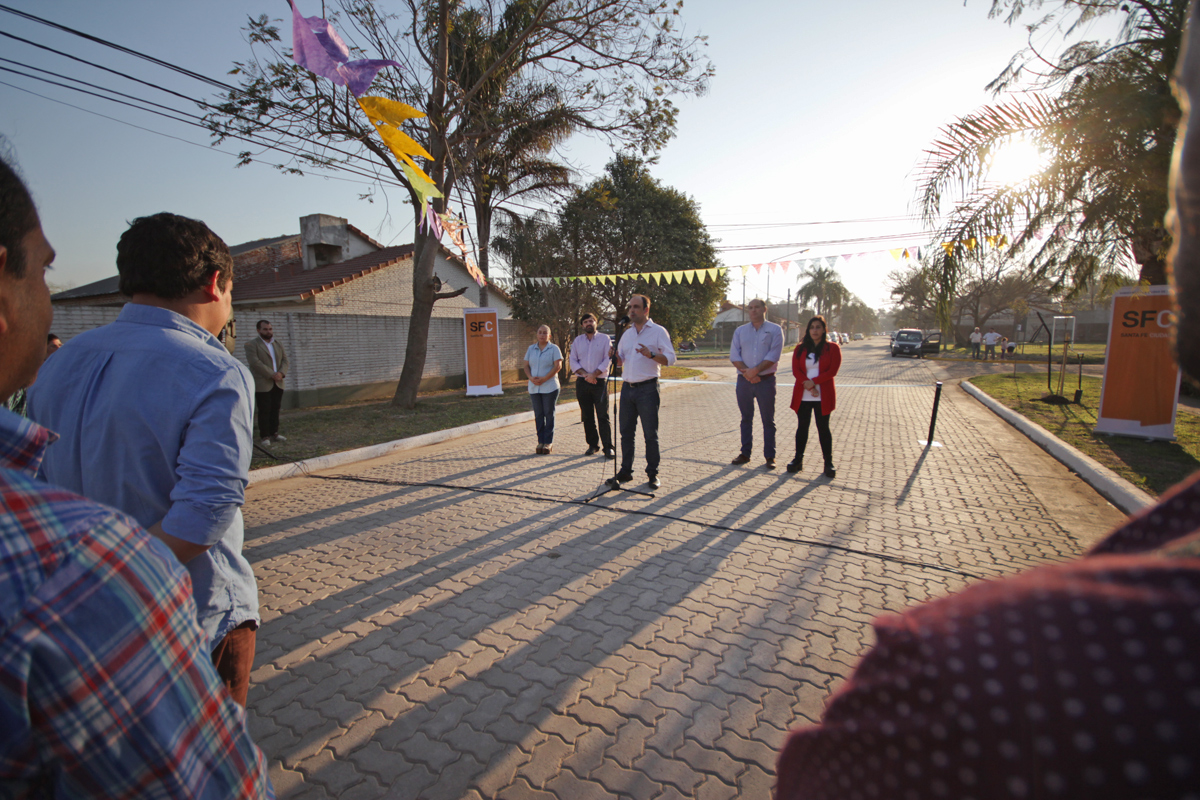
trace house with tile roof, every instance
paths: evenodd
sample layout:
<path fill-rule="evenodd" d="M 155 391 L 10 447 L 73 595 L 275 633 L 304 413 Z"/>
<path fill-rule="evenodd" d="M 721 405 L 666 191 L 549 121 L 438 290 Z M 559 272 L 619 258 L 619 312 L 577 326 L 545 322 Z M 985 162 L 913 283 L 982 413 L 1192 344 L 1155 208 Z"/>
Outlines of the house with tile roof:
<path fill-rule="evenodd" d="M 300 233 L 257 240 L 230 247 L 234 261 L 233 318 L 224 338 L 232 354 L 245 360 L 237 339 L 254 335 L 257 320 L 269 318 L 288 351 L 294 374 L 287 376 L 284 408 L 390 396 L 402 366 L 412 305 L 413 245 L 384 246 L 341 218 L 319 213 L 300 218 Z M 458 385 L 463 372 L 462 309 L 475 307 L 479 289 L 461 260 L 444 246 L 435 258 L 435 273 L 443 292 L 466 289 L 461 296 L 439 301 L 434 305 L 423 389 Z M 117 276 L 55 294 L 55 331 L 66 342 L 77 333 L 112 322 L 128 299 L 119 293 Z M 523 323 L 513 321 L 507 295 L 502 288 L 489 284 L 490 306 L 496 308 L 503 325 L 519 332 L 513 354 L 502 353 L 504 371 L 514 374 L 532 335 L 525 336 Z"/>

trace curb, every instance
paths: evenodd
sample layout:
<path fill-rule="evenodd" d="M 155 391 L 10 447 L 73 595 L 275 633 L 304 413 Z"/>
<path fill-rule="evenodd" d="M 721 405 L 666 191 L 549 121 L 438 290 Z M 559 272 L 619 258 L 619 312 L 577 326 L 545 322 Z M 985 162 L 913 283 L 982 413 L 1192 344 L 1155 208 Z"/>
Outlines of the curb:
<path fill-rule="evenodd" d="M 1053 435 L 1037 424 L 1000 403 L 965 379 L 959 384 L 963 389 L 1079 476 L 1120 510 L 1128 514 L 1132 514 L 1156 503 L 1156 499 L 1085 454 Z"/>

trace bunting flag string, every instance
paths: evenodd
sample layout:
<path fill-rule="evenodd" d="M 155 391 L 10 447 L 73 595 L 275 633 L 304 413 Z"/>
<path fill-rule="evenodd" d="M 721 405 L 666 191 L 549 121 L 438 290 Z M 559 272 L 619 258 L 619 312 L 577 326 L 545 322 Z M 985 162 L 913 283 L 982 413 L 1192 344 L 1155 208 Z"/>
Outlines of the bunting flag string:
<path fill-rule="evenodd" d="M 807 259 L 726 266 L 704 269 L 595 275 L 591 276 L 529 277 L 522 279 L 538 285 L 561 284 L 572 282 L 581 282 L 595 285 L 616 284 L 617 280 L 643 280 L 660 285 L 672 283 L 702 283 L 706 281 L 714 281 L 721 275 L 727 275 L 734 270 L 740 270 L 744 280 L 752 268 L 758 276 L 763 276 L 765 266 L 767 274 L 786 274 L 794 267 L 796 274 L 801 275 L 814 268 L 835 267 L 839 259 L 843 259 L 848 263 L 853 259 L 860 259 L 872 256 L 890 255 L 894 260 L 906 259 L 919 262 L 923 255 L 923 249 L 917 246 L 906 246 L 901 248 L 817 257 Z M 1009 241 L 1006 235 L 987 236 L 980 240 L 974 238 L 958 241 L 942 242 L 941 246 L 948 256 L 959 246 L 971 251 L 984 245 L 997 248 L 1008 247 Z"/>

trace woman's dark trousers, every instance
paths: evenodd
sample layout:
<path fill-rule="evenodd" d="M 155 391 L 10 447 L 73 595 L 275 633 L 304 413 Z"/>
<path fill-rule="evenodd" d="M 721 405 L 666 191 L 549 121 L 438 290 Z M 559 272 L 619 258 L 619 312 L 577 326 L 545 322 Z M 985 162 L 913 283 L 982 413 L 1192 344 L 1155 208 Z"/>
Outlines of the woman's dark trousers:
<path fill-rule="evenodd" d="M 810 402 L 806 401 L 801 403 L 797 411 L 798 419 L 796 434 L 796 457 L 798 461 L 803 458 L 807 444 L 810 419 L 815 416 L 818 437 L 826 468 L 832 467 L 832 438 L 829 423 L 829 415 L 820 414 L 820 401 Z"/>

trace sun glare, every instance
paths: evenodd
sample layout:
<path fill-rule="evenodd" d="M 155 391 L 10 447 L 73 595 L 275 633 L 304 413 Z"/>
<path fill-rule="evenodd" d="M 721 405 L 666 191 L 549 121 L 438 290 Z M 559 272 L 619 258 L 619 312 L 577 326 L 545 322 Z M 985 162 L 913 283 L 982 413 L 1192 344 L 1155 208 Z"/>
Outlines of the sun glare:
<path fill-rule="evenodd" d="M 1003 146 L 992 156 L 988 169 L 988 181 L 1006 186 L 1011 186 L 1029 179 L 1045 168 L 1045 157 L 1036 145 L 1026 140 L 1013 140 Z"/>

